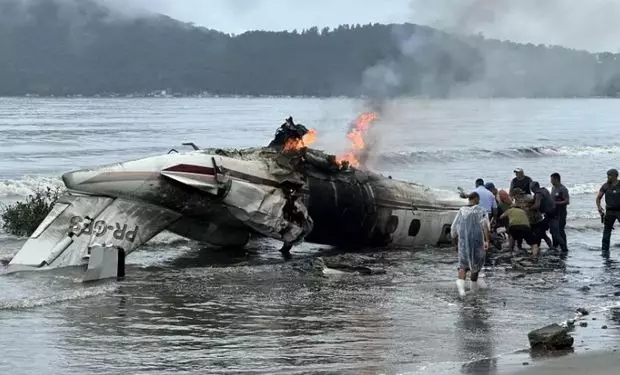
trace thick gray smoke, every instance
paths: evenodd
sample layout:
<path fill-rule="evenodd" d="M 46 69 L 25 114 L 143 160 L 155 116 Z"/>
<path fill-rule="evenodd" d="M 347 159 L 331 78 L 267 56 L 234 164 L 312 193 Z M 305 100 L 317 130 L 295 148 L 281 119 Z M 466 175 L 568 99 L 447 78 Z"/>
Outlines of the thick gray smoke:
<path fill-rule="evenodd" d="M 599 95 L 616 90 L 614 83 L 620 76 L 614 57 L 608 59 L 609 64 L 604 64 L 599 56 L 577 51 L 531 44 L 544 43 L 585 49 L 592 51 L 616 50 L 620 43 L 616 36 L 620 34 L 620 1 L 606 0 L 577 1 L 566 0 L 410 0 L 411 22 L 445 31 L 448 35 L 433 33 L 422 27 L 412 33 L 399 26 L 393 28 L 393 39 L 399 54 L 367 68 L 363 76 L 361 91 L 367 98 L 365 109 L 380 112 L 381 120 L 368 137 L 374 144 L 380 144 L 381 135 L 390 131 L 392 120 L 398 117 L 398 106 L 390 105 L 392 97 L 406 95 L 452 98 L 465 97 L 571 97 Z M 522 43 L 526 45 L 487 39 L 483 36 Z"/>
<path fill-rule="evenodd" d="M 568 0 L 410 0 L 412 22 L 438 28 L 454 35 L 454 37 L 430 36 L 422 29 L 413 33 L 403 33 L 400 27 L 394 27 L 394 42 L 398 47 L 399 55 L 368 68 L 363 77 L 362 92 L 371 98 L 374 106 L 393 95 L 410 94 L 445 97 L 478 96 L 489 97 L 554 96 L 588 96 L 616 75 L 611 69 L 601 68 L 598 57 L 590 54 L 532 45 L 544 41 L 549 44 L 583 48 L 592 51 L 616 49 L 620 46 L 617 36 L 620 32 L 620 1 L 606 0 L 594 0 L 583 2 Z M 481 35 L 530 44 L 524 47 L 515 44 L 484 40 Z"/>
<path fill-rule="evenodd" d="M 564 0 L 418 0 L 410 0 L 411 22 L 424 24 L 451 32 L 470 34 L 481 33 L 491 38 L 538 44 L 557 45 L 597 52 L 618 52 L 620 45 L 618 37 L 620 30 L 620 2 L 615 0 L 590 0 L 584 1 Z"/>
<path fill-rule="evenodd" d="M 46 15 L 52 15 L 72 26 L 79 26 L 88 22 L 90 17 L 95 17 L 100 20 L 111 22 L 121 20 L 126 20 L 143 17 L 150 17 L 156 15 L 146 8 L 134 3 L 120 0 L 0 0 L 0 4 L 5 12 L 10 14 L 0 14 L 0 18 L 5 22 L 27 22 L 33 20 L 37 12 L 45 12 Z M 92 3 L 100 5 L 102 7 L 91 7 Z"/>
<path fill-rule="evenodd" d="M 431 1 L 411 0 L 412 21 L 444 30 L 455 37 L 428 36 L 423 30 L 403 33 L 401 27 L 395 27 L 393 35 L 400 54 L 367 69 L 363 76 L 362 92 L 372 98 L 375 103 L 396 94 L 448 97 L 474 96 L 493 97 L 550 96 L 587 96 L 604 83 L 606 71 L 602 73 L 595 56 L 576 53 L 564 53 L 559 49 L 537 47 L 531 44 L 524 48 L 517 48 L 515 44 L 486 41 L 478 34 L 485 34 L 525 42 L 548 40 L 559 44 L 580 45 L 594 51 L 605 45 L 618 45 L 616 29 L 620 29 L 620 3 L 607 0 L 596 0 L 580 3 L 569 0 L 435 0 Z M 584 17 L 589 14 L 598 14 L 598 17 Z"/>

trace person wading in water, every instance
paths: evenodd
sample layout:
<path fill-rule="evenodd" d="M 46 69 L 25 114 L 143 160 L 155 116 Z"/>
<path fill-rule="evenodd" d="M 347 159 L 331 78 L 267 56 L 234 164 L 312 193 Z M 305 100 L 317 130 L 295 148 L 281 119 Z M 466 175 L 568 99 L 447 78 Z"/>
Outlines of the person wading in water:
<path fill-rule="evenodd" d="M 467 272 L 471 272 L 470 278 L 471 282 L 471 290 L 475 292 L 480 288 L 486 288 L 482 280 L 478 281 L 479 273 L 484 265 L 486 253 L 489 247 L 490 239 L 490 226 L 487 211 L 479 205 L 480 199 L 478 193 L 473 192 L 468 195 L 469 205 L 461 208 L 457 214 L 451 226 L 451 236 L 455 240 L 458 253 L 459 262 L 456 285 L 461 298 L 465 296 L 465 280 Z"/>
<path fill-rule="evenodd" d="M 530 186 L 533 180 L 528 176 L 525 175 L 523 169 L 519 168 L 514 169 L 515 176 L 511 182 L 510 186 L 510 190 L 517 188 L 521 189 L 525 194 L 532 194 Z"/>
<path fill-rule="evenodd" d="M 611 232 L 616 221 L 620 221 L 620 187 L 618 183 L 618 171 L 615 169 L 611 169 L 607 171 L 607 182 L 602 185 L 596 198 L 596 205 L 600 215 L 604 224 L 604 228 L 602 242 L 602 250 L 603 256 L 609 256 L 609 252 Z M 602 209 L 601 202 L 603 195 L 605 198 L 605 209 Z"/>
<path fill-rule="evenodd" d="M 545 187 L 541 187 L 537 181 L 531 183 L 531 190 L 534 194 L 534 203 L 532 208 L 544 215 L 543 220 L 537 227 L 540 232 L 541 238 L 547 235 L 545 233 L 548 228 L 553 240 L 557 242 L 563 252 L 567 252 L 567 246 L 560 234 L 559 227 L 559 222 L 556 213 L 556 205 L 549 191 Z M 549 247 L 553 249 L 553 242 L 549 243 L 548 240 L 544 240 L 548 243 Z"/>
<path fill-rule="evenodd" d="M 563 240 L 567 246 L 567 240 L 565 231 L 567 214 L 567 207 L 570 203 L 569 192 L 567 188 L 561 183 L 561 177 L 559 173 L 554 173 L 550 175 L 550 181 L 553 186 L 551 193 L 556 205 L 556 214 L 559 224 L 559 233 Z M 555 239 L 552 245 L 557 246 L 559 245 Z"/>
<path fill-rule="evenodd" d="M 511 254 L 514 245 L 514 241 L 524 241 L 532 247 L 532 255 L 534 259 L 538 258 L 539 250 L 539 244 L 540 240 L 536 238 L 531 229 L 527 213 L 522 209 L 518 207 L 510 207 L 499 217 L 505 218 L 509 221 L 508 228 L 508 232 L 511 236 L 510 241 Z"/>
<path fill-rule="evenodd" d="M 474 192 L 478 194 L 479 198 L 479 202 L 480 206 L 486 210 L 490 220 L 497 217 L 497 201 L 493 193 L 489 191 L 486 187 L 483 179 L 480 178 L 475 181 L 475 188 Z M 460 198 L 468 198 L 469 196 L 461 187 L 456 188 L 460 191 Z"/>

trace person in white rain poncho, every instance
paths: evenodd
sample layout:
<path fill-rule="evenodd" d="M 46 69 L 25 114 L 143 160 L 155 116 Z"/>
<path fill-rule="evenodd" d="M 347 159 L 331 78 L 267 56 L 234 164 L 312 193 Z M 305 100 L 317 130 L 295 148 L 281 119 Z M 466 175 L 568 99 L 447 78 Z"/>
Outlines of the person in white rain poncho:
<path fill-rule="evenodd" d="M 478 283 L 478 275 L 485 262 L 486 251 L 489 247 L 490 235 L 490 224 L 485 209 L 479 206 L 480 198 L 476 191 L 468 195 L 469 205 L 461 208 L 453 221 L 451 228 L 451 235 L 457 246 L 459 261 L 457 285 L 460 297 L 465 297 L 465 281 L 466 273 L 470 270 L 471 289 L 475 292 L 484 285 L 481 279 Z"/>

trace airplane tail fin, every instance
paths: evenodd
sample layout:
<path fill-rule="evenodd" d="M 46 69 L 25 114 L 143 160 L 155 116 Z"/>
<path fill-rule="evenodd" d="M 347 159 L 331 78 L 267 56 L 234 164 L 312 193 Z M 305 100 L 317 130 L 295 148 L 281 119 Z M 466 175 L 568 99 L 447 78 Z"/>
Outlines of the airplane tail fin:
<path fill-rule="evenodd" d="M 109 248 L 121 249 L 124 255 L 128 254 L 176 221 L 181 215 L 173 211 L 146 203 L 102 196 L 74 194 L 67 192 L 56 201 L 50 212 L 7 266 L 7 272 L 36 268 L 53 268 L 85 265 L 91 263 L 91 249 L 103 252 L 92 260 L 100 263 L 102 254 L 109 254 Z"/>

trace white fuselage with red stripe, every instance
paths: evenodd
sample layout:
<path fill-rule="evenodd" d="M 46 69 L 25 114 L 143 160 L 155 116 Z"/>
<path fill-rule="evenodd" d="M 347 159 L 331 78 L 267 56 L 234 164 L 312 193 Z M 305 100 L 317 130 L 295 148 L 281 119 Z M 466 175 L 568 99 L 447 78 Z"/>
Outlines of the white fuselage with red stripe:
<path fill-rule="evenodd" d="M 162 206 L 183 213 L 185 221 L 171 226 L 170 230 L 188 237 L 209 242 L 197 223 L 216 223 L 225 231 L 242 231 L 246 224 L 238 219 L 239 215 L 229 214 L 237 206 L 249 207 L 246 210 L 259 210 L 261 205 L 271 192 L 280 192 L 284 181 L 300 182 L 300 176 L 295 173 L 288 174 L 277 171 L 272 158 L 238 153 L 240 157 L 230 157 L 203 150 L 162 155 L 63 174 L 63 180 L 68 189 L 90 194 L 135 199 Z M 368 195 L 372 197 L 372 225 L 364 227 L 368 238 L 367 244 L 408 246 L 431 245 L 448 242 L 450 226 L 460 202 L 441 202 L 427 187 L 384 178 L 374 177 L 376 181 L 367 184 Z M 309 209 L 316 231 L 308 236 L 308 240 L 315 242 L 340 245 L 347 240 L 330 241 L 339 234 L 359 237 L 359 228 L 350 228 L 337 217 L 340 207 L 336 208 L 334 222 L 325 223 L 331 228 L 320 233 L 319 226 L 324 223 L 317 221 L 322 211 L 329 212 L 327 205 L 339 203 L 312 197 L 311 189 L 329 189 L 316 184 L 306 183 L 303 188 L 303 201 Z M 231 197 L 229 192 L 225 199 L 219 196 L 217 191 L 230 182 L 234 193 L 236 186 L 242 186 L 243 190 Z M 258 231 L 269 236 L 269 231 Z M 252 232 L 257 232 L 256 228 L 248 228 Z M 333 192 L 336 202 L 338 192 Z M 347 220 L 345 212 L 341 220 Z M 373 241 L 377 236 L 383 240 Z M 257 202 L 244 202 L 253 199 Z"/>

